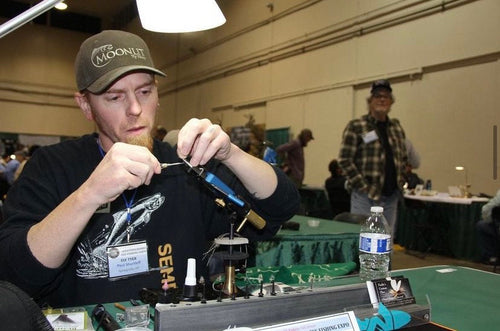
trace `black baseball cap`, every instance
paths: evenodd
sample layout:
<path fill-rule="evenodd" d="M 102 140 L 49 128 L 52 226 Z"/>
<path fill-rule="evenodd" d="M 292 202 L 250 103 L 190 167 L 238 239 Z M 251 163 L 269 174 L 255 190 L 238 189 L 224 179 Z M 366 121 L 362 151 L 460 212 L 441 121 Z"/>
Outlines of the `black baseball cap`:
<path fill-rule="evenodd" d="M 309 129 L 303 129 L 300 133 L 301 136 L 305 138 L 309 138 L 313 140 L 314 140 L 313 134 L 311 130 Z"/>
<path fill-rule="evenodd" d="M 384 89 L 392 93 L 392 88 L 388 80 L 381 79 L 374 82 L 372 84 L 370 93 L 372 94 L 376 92 L 375 91 L 380 89 Z"/>
<path fill-rule="evenodd" d="M 145 71 L 162 76 L 166 76 L 166 74 L 155 68 L 150 53 L 149 49 L 143 39 L 136 35 L 128 32 L 117 30 L 105 30 L 98 34 L 92 36 L 83 42 L 78 53 L 75 61 L 76 83 L 79 91 L 87 90 L 93 93 L 98 94 L 103 92 L 114 82 L 123 75 L 132 71 Z"/>

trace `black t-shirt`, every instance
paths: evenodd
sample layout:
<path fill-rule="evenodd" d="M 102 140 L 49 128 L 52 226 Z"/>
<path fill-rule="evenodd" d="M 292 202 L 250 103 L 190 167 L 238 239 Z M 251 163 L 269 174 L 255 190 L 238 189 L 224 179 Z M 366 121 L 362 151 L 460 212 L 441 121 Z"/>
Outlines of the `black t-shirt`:
<path fill-rule="evenodd" d="M 387 121 L 385 122 L 377 121 L 377 130 L 380 134 L 381 142 L 382 143 L 385 155 L 385 177 L 382 190 L 382 195 L 387 196 L 392 195 L 394 191 L 398 188 L 397 181 L 396 167 L 395 166 L 393 152 L 390 144 L 388 139 L 387 130 Z"/>
<path fill-rule="evenodd" d="M 197 262 L 197 276 L 206 275 L 206 261 L 201 258 L 214 237 L 229 232 L 229 223 L 226 210 L 216 206 L 213 195 L 194 177 L 184 171 L 184 167 L 172 167 L 153 177 L 151 184 L 138 187 L 131 210 L 133 230 L 130 241 L 147 240 L 149 267 L 162 269 L 124 279 L 112 281 L 108 279 L 106 247 L 126 242 L 126 201 L 121 197 L 97 210 L 80 236 L 64 265 L 57 269 L 46 268 L 32 256 L 26 241 L 27 232 L 32 225 L 40 221 L 83 183 L 102 159 L 96 141 L 96 135 L 88 135 L 81 138 L 42 148 L 28 162 L 21 176 L 10 190 L 4 208 L 6 221 L 0 228 L 0 278 L 11 281 L 26 291 L 41 303 L 47 303 L 54 307 L 61 307 L 126 300 L 138 297 L 139 290 L 144 287 L 160 289 L 164 281 L 168 281 L 170 287 L 180 287 L 184 282 L 188 258 L 195 258 Z M 281 223 L 292 217 L 299 204 L 299 196 L 292 183 L 278 169 L 278 189 L 270 198 L 257 201 L 247 192 L 235 176 L 219 162 L 213 161 L 205 167 L 251 204 L 253 209 L 267 221 L 267 226 L 260 231 L 248 224 L 242 229 L 242 235 L 251 239 L 271 237 L 278 229 Z M 155 141 L 154 154 L 160 162 L 179 162 L 177 154 L 168 144 Z M 133 191 L 126 191 L 126 200 L 130 200 Z"/>

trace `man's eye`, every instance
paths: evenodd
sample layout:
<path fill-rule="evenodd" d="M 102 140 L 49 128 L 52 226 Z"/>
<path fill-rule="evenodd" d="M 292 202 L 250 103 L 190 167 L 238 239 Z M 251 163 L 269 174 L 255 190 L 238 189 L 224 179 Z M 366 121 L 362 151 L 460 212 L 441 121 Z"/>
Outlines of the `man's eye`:
<path fill-rule="evenodd" d="M 120 98 L 120 96 L 118 95 L 111 94 L 113 95 L 108 95 L 107 100 L 110 101 L 118 101 Z"/>

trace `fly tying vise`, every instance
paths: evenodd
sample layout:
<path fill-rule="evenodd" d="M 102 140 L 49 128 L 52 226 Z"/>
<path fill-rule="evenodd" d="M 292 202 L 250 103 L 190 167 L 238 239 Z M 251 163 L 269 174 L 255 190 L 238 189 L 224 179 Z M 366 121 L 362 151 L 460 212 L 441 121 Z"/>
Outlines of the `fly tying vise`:
<path fill-rule="evenodd" d="M 199 166 L 193 166 L 185 159 L 181 159 L 183 162 L 167 163 L 161 163 L 161 168 L 166 169 L 170 167 L 184 164 L 187 168 L 187 172 L 194 175 L 204 183 L 217 197 L 216 202 L 223 207 L 227 207 L 235 212 L 243 218 L 243 220 L 236 231 L 239 232 L 247 220 L 258 229 L 263 229 L 267 222 L 251 209 L 250 205 L 240 197 L 220 179 L 212 173 Z"/>

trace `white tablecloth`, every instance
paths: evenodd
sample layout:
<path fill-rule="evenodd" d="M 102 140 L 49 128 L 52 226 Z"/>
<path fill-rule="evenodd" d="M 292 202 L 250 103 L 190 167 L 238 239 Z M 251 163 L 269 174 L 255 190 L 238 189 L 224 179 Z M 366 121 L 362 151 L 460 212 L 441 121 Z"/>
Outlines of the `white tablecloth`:
<path fill-rule="evenodd" d="M 479 197 L 474 196 L 470 198 L 450 197 L 449 193 L 440 192 L 435 195 L 430 196 L 424 195 L 415 195 L 405 194 L 404 197 L 408 199 L 421 200 L 419 201 L 439 202 L 448 203 L 461 204 L 470 204 L 473 202 L 485 202 L 490 199 Z"/>

